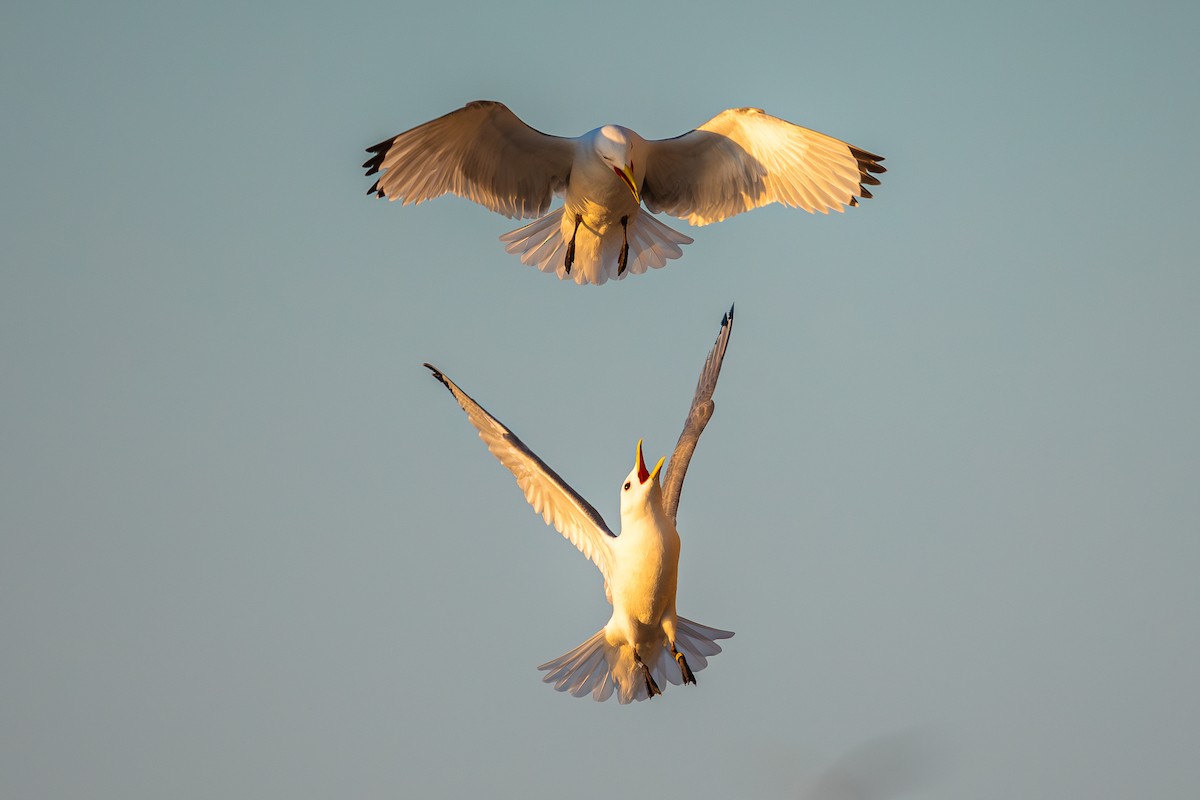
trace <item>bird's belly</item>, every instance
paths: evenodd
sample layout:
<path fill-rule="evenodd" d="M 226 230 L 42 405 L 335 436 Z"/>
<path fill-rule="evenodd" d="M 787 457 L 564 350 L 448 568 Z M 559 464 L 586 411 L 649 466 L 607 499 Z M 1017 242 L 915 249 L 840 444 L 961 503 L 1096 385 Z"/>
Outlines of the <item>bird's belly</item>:
<path fill-rule="evenodd" d="M 614 617 L 618 616 L 644 626 L 658 627 L 667 609 L 673 605 L 677 582 L 677 569 L 671 568 L 662 560 L 650 559 L 610 577 L 610 585 Z"/>
<path fill-rule="evenodd" d="M 618 185 L 614 191 L 605 191 L 576 196 L 568 195 L 563 202 L 567 212 L 564 216 L 564 226 L 570 224 L 573 228 L 577 214 L 582 217 L 581 227 L 599 238 L 603 238 L 614 230 L 619 234 L 622 228 L 621 219 L 625 218 L 630 222 L 640 211 L 640 207 L 626 187 Z"/>

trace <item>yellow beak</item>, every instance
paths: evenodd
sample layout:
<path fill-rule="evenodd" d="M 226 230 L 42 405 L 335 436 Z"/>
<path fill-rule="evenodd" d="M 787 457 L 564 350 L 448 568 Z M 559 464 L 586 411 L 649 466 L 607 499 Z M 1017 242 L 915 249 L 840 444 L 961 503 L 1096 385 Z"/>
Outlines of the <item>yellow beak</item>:
<path fill-rule="evenodd" d="M 636 202 L 641 205 L 640 194 L 637 188 L 631 164 L 626 166 L 619 170 L 614 167 L 616 174 L 620 177 L 630 190 L 634 197 Z"/>
<path fill-rule="evenodd" d="M 644 483 L 648 480 L 653 480 L 658 474 L 665 461 L 665 456 L 659 459 L 653 471 L 647 471 L 642 452 L 642 440 L 639 439 L 636 450 L 636 469 L 638 474 L 639 482 Z"/>

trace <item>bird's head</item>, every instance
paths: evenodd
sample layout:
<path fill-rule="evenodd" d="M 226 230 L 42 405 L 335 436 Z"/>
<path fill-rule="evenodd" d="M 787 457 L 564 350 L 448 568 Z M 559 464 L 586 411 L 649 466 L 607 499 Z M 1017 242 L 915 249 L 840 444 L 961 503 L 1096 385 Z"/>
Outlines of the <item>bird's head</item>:
<path fill-rule="evenodd" d="M 596 131 L 593 140 L 594 149 L 600 158 L 630 190 L 636 201 L 640 204 L 640 194 L 635 177 L 633 156 L 634 142 L 630 131 L 615 125 L 606 125 Z"/>
<path fill-rule="evenodd" d="M 638 440 L 636 449 L 634 469 L 629 474 L 622 485 L 621 498 L 621 513 L 623 518 L 633 515 L 638 516 L 653 512 L 653 502 L 662 503 L 662 493 L 659 474 L 666 457 L 660 458 L 652 470 L 647 468 L 642 452 L 642 440 Z"/>

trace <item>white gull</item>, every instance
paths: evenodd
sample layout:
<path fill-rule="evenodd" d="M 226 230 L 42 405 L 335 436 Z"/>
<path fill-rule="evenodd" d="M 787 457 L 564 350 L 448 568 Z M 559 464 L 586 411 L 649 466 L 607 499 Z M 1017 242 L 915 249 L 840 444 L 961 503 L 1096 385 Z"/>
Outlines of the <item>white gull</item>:
<path fill-rule="evenodd" d="M 866 186 L 879 184 L 882 157 L 752 108 L 729 109 L 681 137 L 649 141 L 628 128 L 608 124 L 574 139 L 547 135 L 527 125 L 501 102 L 478 101 L 367 148 L 372 155 L 363 165 L 368 176 L 382 172 L 368 193 L 413 205 L 452 192 L 511 218 L 540 218 L 499 238 L 525 263 L 580 283 L 599 284 L 660 267 L 683 254 L 680 246 L 694 241 L 642 211 L 642 207 L 702 226 L 774 202 L 823 214 L 844 209 L 872 196 Z M 554 196 L 563 195 L 563 206 L 549 212 Z"/>
<path fill-rule="evenodd" d="M 694 674 L 706 666 L 707 658 L 722 651 L 716 640 L 732 637 L 734 633 L 702 625 L 677 615 L 676 600 L 680 538 L 676 528 L 677 510 L 685 473 L 697 442 L 714 409 L 712 397 L 732 328 L 733 307 L 723 318 L 720 333 L 705 362 L 687 417 L 662 485 L 659 476 L 665 457 L 649 470 L 643 458 L 641 439 L 637 444 L 634 468 L 621 484 L 621 534 L 613 534 L 598 512 L 508 429 L 433 365 L 425 364 L 453 395 L 491 452 L 513 475 L 533 509 L 597 565 L 605 581 L 606 597 L 614 608 L 607 624 L 578 647 L 538 668 L 548 673 L 543 680 L 578 697 L 590 693 L 597 702 L 616 694 L 621 704 L 656 696 L 664 684 L 696 683 Z"/>

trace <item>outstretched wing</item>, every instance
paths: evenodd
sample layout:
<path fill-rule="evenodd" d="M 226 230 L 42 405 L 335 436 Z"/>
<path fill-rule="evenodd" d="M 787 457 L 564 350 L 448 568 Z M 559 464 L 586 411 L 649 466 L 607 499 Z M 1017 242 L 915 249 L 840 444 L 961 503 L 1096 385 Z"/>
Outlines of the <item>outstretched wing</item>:
<path fill-rule="evenodd" d="M 610 571 L 612 533 L 598 512 L 527 447 L 519 438 L 485 410 L 433 365 L 426 363 L 425 367 L 451 392 L 490 451 L 513 475 L 531 506 L 546 522 L 560 532 L 599 568 L 607 583 Z"/>
<path fill-rule="evenodd" d="M 664 507 L 669 517 L 675 522 L 685 474 L 699 438 L 711 417 L 716 406 L 712 398 L 732 329 L 734 310 L 732 304 L 729 312 L 723 316 L 720 332 L 707 358 L 698 382 L 685 424 L 669 463 L 663 483 Z"/>
<path fill-rule="evenodd" d="M 857 198 L 873 197 L 866 186 L 880 183 L 873 173 L 884 173 L 883 158 L 833 138 L 764 113 L 760 108 L 728 109 L 687 134 L 670 139 L 648 141 L 645 178 L 641 194 L 649 210 L 687 219 L 692 225 L 705 225 L 774 202 L 815 212 L 842 211 L 844 206 L 858 205 Z"/>
<path fill-rule="evenodd" d="M 564 189 L 570 173 L 575 151 L 573 140 L 544 134 L 525 124 L 501 102 L 477 101 L 366 149 L 374 155 L 363 164 L 367 175 L 384 172 L 367 193 L 402 201 L 405 205 L 423 202 L 451 192 L 512 218 L 541 216 L 547 212 L 555 194 Z"/>

